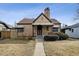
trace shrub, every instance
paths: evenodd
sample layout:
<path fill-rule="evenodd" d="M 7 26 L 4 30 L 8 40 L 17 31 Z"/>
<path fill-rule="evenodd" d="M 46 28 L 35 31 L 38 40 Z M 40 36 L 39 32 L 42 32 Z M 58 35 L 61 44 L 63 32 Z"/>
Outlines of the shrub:
<path fill-rule="evenodd" d="M 59 36 L 59 40 L 64 40 L 70 37 L 66 34 L 64 33 L 59 32 L 61 33 L 55 33 Z"/>
<path fill-rule="evenodd" d="M 48 35 L 58 35 L 59 37 L 58 41 L 59 40 L 64 40 L 70 37 L 66 34 L 61 32 L 57 32 L 53 33 L 54 32 L 49 32 Z"/>
<path fill-rule="evenodd" d="M 44 40 L 47 41 L 54 41 L 58 39 L 59 38 L 58 35 L 46 35 L 48 36 L 44 36 Z"/>
<path fill-rule="evenodd" d="M 29 35 L 28 40 L 34 40 L 34 39 L 31 35 L 30 37 Z"/>
<path fill-rule="evenodd" d="M 57 35 L 55 31 L 55 33 L 51 32 L 49 32 L 48 35 Z"/>

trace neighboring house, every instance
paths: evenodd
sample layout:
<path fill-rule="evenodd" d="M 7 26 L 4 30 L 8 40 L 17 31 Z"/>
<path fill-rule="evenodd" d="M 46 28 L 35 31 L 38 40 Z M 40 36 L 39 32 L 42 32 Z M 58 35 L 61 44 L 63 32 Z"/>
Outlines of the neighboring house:
<path fill-rule="evenodd" d="M 69 37 L 75 38 L 79 38 L 79 23 L 69 26 L 66 27 L 62 29 L 68 36 L 69 34 Z"/>
<path fill-rule="evenodd" d="M 3 38 L 10 38 L 11 36 L 11 31 L 10 30 L 11 26 L 6 24 L 7 23 L 5 23 L 1 21 L 0 22 L 0 39 Z"/>
<path fill-rule="evenodd" d="M 18 36 L 23 36 L 21 35 L 26 36 L 32 36 L 43 35 L 47 35 L 49 31 L 50 32 L 60 32 L 61 27 L 61 23 L 55 19 L 50 18 L 50 9 L 49 8 L 45 8 L 44 11 L 44 13 L 42 13 L 35 19 L 33 19 L 25 18 L 18 22 L 17 25 L 18 28 L 15 28 L 18 30 L 16 30 L 18 34 Z"/>

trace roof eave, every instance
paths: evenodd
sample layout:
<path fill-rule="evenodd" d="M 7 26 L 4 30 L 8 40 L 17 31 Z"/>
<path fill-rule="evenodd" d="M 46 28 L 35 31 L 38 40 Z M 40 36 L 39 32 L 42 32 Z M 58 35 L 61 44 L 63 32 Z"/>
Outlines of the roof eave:
<path fill-rule="evenodd" d="M 34 23 L 42 14 L 48 21 L 49 19 L 50 24 L 51 23 L 53 22 L 42 13 L 32 22 Z"/>

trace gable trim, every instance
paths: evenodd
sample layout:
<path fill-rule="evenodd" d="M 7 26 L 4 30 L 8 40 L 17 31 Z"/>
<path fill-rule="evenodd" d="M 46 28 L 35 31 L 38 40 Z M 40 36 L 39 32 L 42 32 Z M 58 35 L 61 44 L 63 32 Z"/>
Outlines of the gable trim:
<path fill-rule="evenodd" d="M 32 22 L 34 23 L 42 14 L 51 24 L 52 22 L 52 21 L 42 13 Z"/>

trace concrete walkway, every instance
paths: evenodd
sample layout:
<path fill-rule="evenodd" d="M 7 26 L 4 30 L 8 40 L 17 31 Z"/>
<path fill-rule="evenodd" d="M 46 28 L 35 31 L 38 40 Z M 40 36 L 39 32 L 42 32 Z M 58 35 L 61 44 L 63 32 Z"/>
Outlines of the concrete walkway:
<path fill-rule="evenodd" d="M 39 37 L 36 37 L 36 44 L 34 54 L 34 56 L 45 56 L 44 48 L 43 43 L 43 39 L 40 35 Z"/>

